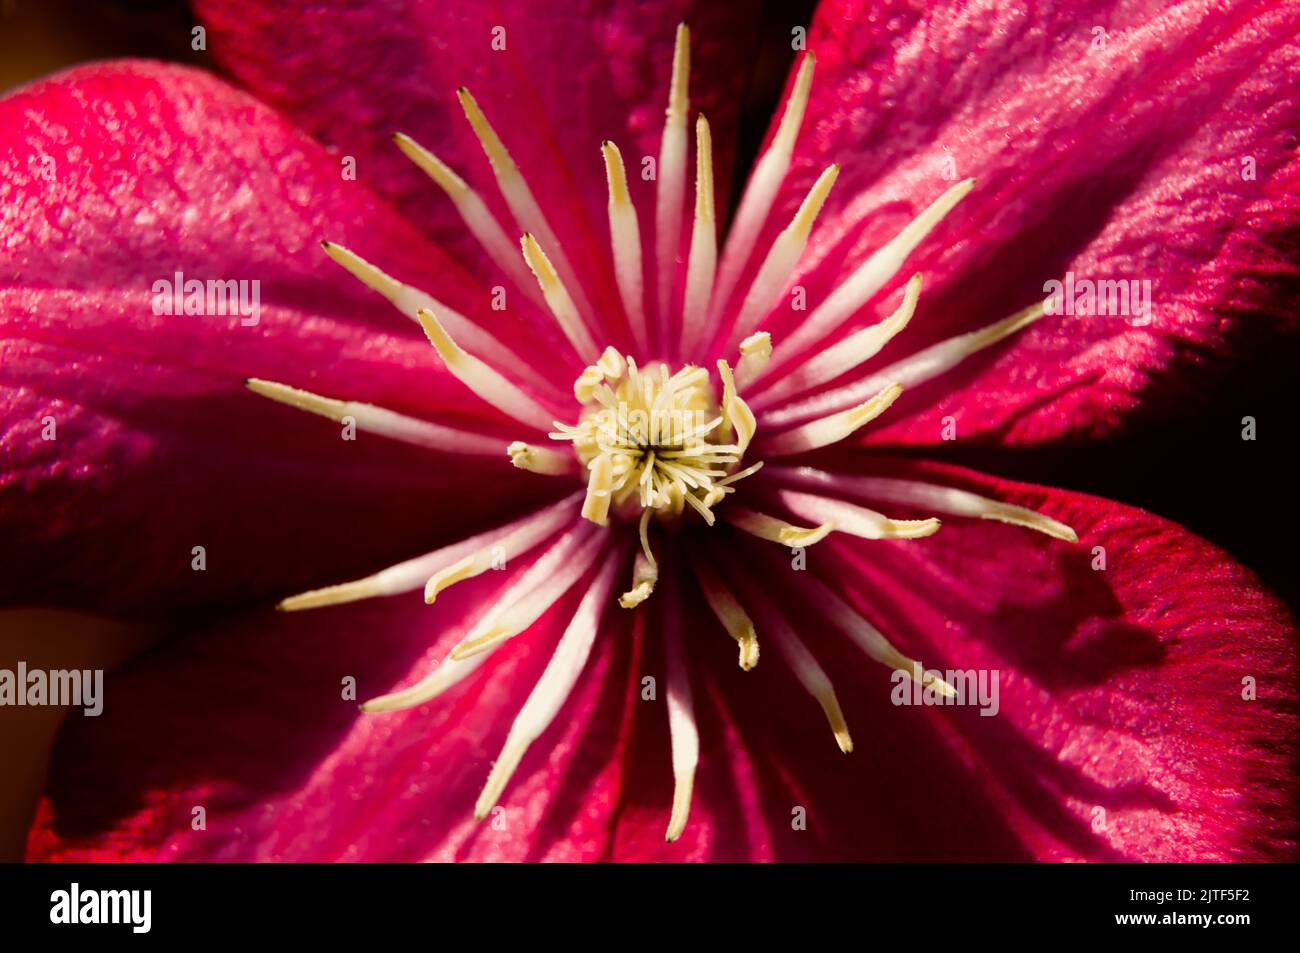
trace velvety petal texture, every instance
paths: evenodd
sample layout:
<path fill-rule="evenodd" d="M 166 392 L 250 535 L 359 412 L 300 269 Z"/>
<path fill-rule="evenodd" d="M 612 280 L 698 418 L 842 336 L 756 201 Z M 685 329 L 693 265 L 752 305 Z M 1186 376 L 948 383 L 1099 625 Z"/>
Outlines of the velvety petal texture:
<path fill-rule="evenodd" d="M 501 809 L 480 825 L 472 819 L 472 805 L 517 711 L 548 659 L 577 602 L 578 588 L 459 686 L 424 706 L 400 713 L 359 714 L 358 702 L 426 675 L 532 560 L 451 589 L 431 608 L 416 593 L 318 612 L 245 614 L 185 633 L 109 679 L 103 716 L 72 721 L 56 753 L 47 802 L 30 841 L 31 859 L 134 860 L 577 860 L 608 851 L 609 820 L 619 799 L 624 711 L 630 711 L 628 669 L 633 644 L 617 607 L 554 731 L 528 754 Z M 101 775 L 104 784 L 94 798 L 81 786 L 89 775 Z M 204 807 L 206 829 L 194 828 L 195 807 Z"/>
<path fill-rule="evenodd" d="M 983 717 L 979 707 L 895 706 L 891 675 L 828 625 L 788 556 L 744 549 L 765 544 L 734 539 L 731 572 L 757 574 L 834 682 L 856 747 L 848 756 L 838 751 L 822 713 L 769 646 L 754 671 L 739 671 L 733 645 L 704 611 L 691 635 L 703 738 L 697 813 L 678 844 L 662 843 L 662 810 L 671 793 L 659 718 L 638 718 L 628 806 L 621 812 L 614 856 L 622 859 L 1157 860 L 1293 859 L 1298 855 L 1294 789 L 1297 767 L 1297 630 L 1294 617 L 1245 570 L 1205 541 L 1156 516 L 1096 497 L 999 480 L 949 466 L 899 461 L 894 464 L 857 454 L 835 460 L 835 472 L 887 474 L 954 486 L 1037 509 L 1076 528 L 1081 541 L 1073 545 L 992 521 L 952 518 L 926 539 L 864 542 L 836 534 L 807 551 L 807 572 L 827 582 L 903 651 L 933 669 L 997 671 L 999 709 Z"/>
<path fill-rule="evenodd" d="M 248 600 L 367 570 L 428 549 L 451 533 L 496 519 L 554 489 L 523 479 L 500 459 L 437 456 L 364 433 L 348 442 L 340 425 L 271 403 L 245 390 L 243 378 L 257 376 L 449 423 L 464 421 L 509 435 L 498 414 L 449 376 L 417 325 L 328 259 L 317 243 L 326 238 L 345 243 L 468 315 L 489 315 L 489 293 L 362 184 L 341 178 L 338 161 L 267 108 L 204 72 L 156 64 L 124 63 L 78 69 L 19 91 L 0 102 L 0 328 L 0 442 L 6 463 L 0 475 L 0 596 L 138 614 L 172 607 Z M 155 314 L 155 282 L 175 283 L 178 272 L 187 280 L 238 280 L 260 299 L 258 315 Z M 518 347 L 546 339 L 505 315 L 492 326 Z M 194 570 L 195 546 L 204 547 L 205 571 Z"/>
<path fill-rule="evenodd" d="M 812 95 L 793 165 L 769 229 L 780 228 L 818 174 L 832 161 L 843 167 L 797 275 L 812 311 L 862 261 L 958 179 L 975 177 L 975 188 L 908 260 L 895 282 L 845 326 L 845 331 L 882 318 L 898 299 L 892 291 L 916 270 L 926 276 L 916 317 L 887 350 L 856 374 L 862 377 L 937 341 L 993 323 L 1045 298 L 1044 283 L 1072 272 L 1077 279 L 1149 282 L 1150 316 L 1077 313 L 1049 316 L 946 378 L 907 394 L 874 434 L 879 442 L 936 443 L 950 414 L 960 437 L 1021 443 L 1101 436 L 1204 406 L 1225 376 L 1256 347 L 1296 332 L 1300 207 L 1297 4 L 1289 2 L 1060 2 L 1037 4 L 828 1 L 820 5 L 808 41 L 818 60 Z M 808 315 L 781 307 L 772 321 L 777 342 Z"/>
<path fill-rule="evenodd" d="M 792 620 L 837 687 L 856 745 L 849 756 L 837 750 L 821 713 L 771 648 L 751 673 L 736 668 L 735 646 L 689 588 L 687 635 L 702 750 L 691 820 L 677 844 L 662 842 L 672 788 L 663 695 L 645 699 L 643 677 L 664 677 L 659 605 L 643 618 L 611 606 L 591 659 L 560 717 L 533 747 L 495 815 L 475 828 L 472 805 L 509 724 L 573 607 L 572 595 L 450 693 L 408 713 L 366 716 L 339 700 L 341 678 L 354 673 L 362 697 L 424 673 L 461 636 L 499 580 L 488 578 L 451 591 L 431 609 L 409 596 L 361 607 L 233 622 L 161 648 L 109 680 L 103 717 L 73 721 L 62 740 L 45 810 L 31 843 L 32 858 L 524 859 L 1256 859 L 1294 856 L 1297 835 L 1290 805 L 1296 765 L 1296 628 L 1288 612 L 1243 569 L 1205 542 L 1152 515 L 1096 498 L 1000 481 L 946 466 L 884 463 L 859 455 L 836 461 L 844 469 L 932 480 L 1037 508 L 1078 528 L 1078 545 L 1051 540 L 1018 527 L 953 518 L 933 537 L 915 541 L 824 543 L 810 550 L 808 566 L 904 650 L 934 669 L 984 669 L 998 672 L 998 711 L 894 705 L 890 674 L 823 622 L 787 555 L 756 552 L 725 567 L 756 574 Z M 208 830 L 190 830 L 191 809 L 208 806 Z M 727 540 L 737 555 L 760 543 Z M 376 633 L 363 651 L 355 632 Z"/>
<path fill-rule="evenodd" d="M 573 3 L 412 0 L 325 5 L 295 0 L 270 6 L 250 0 L 200 0 L 195 7 L 210 31 L 213 52 L 221 64 L 264 99 L 282 109 L 338 153 L 357 157 L 358 178 L 396 202 L 410 219 L 475 266 L 491 285 L 502 281 L 445 196 L 390 141 L 395 132 L 404 132 L 437 154 L 481 193 L 511 237 L 519 234 L 495 184 L 490 167 L 457 102 L 456 89 L 467 86 L 515 159 L 603 321 L 622 313 L 610 266 L 602 140 L 612 139 L 623 152 L 647 244 L 654 219 L 654 181 L 642 180 L 643 160 L 657 158 L 670 82 L 674 31 L 679 20 L 689 19 L 693 33 L 690 96 L 713 124 L 720 206 L 724 207 L 735 162 L 735 127 L 755 58 L 762 5 L 751 0 L 723 5 L 681 0 L 649 4 L 591 0 Z"/>

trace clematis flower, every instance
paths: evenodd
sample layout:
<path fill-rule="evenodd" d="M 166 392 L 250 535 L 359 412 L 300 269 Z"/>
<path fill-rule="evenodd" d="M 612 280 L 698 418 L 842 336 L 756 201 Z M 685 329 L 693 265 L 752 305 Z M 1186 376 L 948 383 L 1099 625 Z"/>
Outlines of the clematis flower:
<path fill-rule="evenodd" d="M 35 859 L 1206 859 L 1279 857 L 1294 852 L 1295 625 L 1284 606 L 1222 552 L 1158 517 L 1092 496 L 1000 480 L 932 459 L 946 440 L 1025 445 L 1101 439 L 1170 416 L 1169 393 L 1206 388 L 1253 341 L 1295 331 L 1281 296 L 1294 277 L 1295 99 L 1283 82 L 1300 55 L 1285 8 L 1180 4 L 1150 19 L 1125 5 L 1063 5 L 1028 18 L 993 8 L 823 3 L 726 228 L 737 104 L 757 21 L 754 10 L 601 4 L 581 23 L 529 5 L 413 4 L 400 21 L 369 5 L 272 13 L 245 3 L 201 2 L 219 59 L 270 107 L 208 75 L 136 62 L 78 69 L 3 100 L 6 210 L 3 529 L 23 558 L 5 564 L 6 595 L 124 614 L 235 606 L 136 661 L 110 682 L 104 717 L 65 732 L 28 852 Z M 263 282 L 259 321 L 156 313 L 153 282 L 173 275 Z M 1058 311 L 1045 283 L 1067 274 L 1149 280 L 1157 291 L 1151 321 Z M 997 708 L 946 704 L 969 689 L 961 673 L 997 673 Z"/>

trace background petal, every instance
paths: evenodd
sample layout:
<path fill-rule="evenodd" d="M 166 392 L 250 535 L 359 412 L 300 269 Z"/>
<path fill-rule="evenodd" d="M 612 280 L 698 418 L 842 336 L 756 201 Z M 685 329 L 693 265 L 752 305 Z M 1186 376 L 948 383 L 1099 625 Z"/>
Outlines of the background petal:
<path fill-rule="evenodd" d="M 391 134 L 402 130 L 439 155 L 481 192 L 510 235 L 516 229 L 499 197 L 488 164 L 457 103 L 455 89 L 468 86 L 516 160 L 597 309 L 606 316 L 620 312 L 609 262 L 606 189 L 600 151 L 601 140 L 614 139 L 625 156 L 648 255 L 653 246 L 654 183 L 640 180 L 641 157 L 657 157 L 667 101 L 675 24 L 686 17 L 692 26 L 691 100 L 713 123 L 719 207 L 725 207 L 734 160 L 737 116 L 756 60 L 762 5 L 751 1 L 721 5 L 682 0 L 650 4 L 589 0 L 574 4 L 416 0 L 323 6 L 301 0 L 269 6 L 248 0 L 198 0 L 195 7 L 210 30 L 214 57 L 256 93 L 285 111 L 329 146 L 357 157 L 360 179 L 397 202 L 414 221 L 495 283 L 501 281 L 440 191 L 391 144 Z"/>
<path fill-rule="evenodd" d="M 481 825 L 473 820 L 473 807 L 512 720 L 537 679 L 578 601 L 580 586 L 447 694 L 410 711 L 363 715 L 356 703 L 420 678 L 441 660 L 528 560 L 517 560 L 507 572 L 491 572 L 447 591 L 430 607 L 416 593 L 314 612 L 246 614 L 195 627 L 107 677 L 100 718 L 70 718 L 56 748 L 45 800 L 29 841 L 29 860 L 583 860 L 601 855 L 622 779 L 619 769 L 631 642 L 615 607 L 580 680 L 552 729 L 529 750 L 494 815 Z M 206 830 L 193 829 L 193 808 L 206 811 Z M 346 678 L 355 679 L 355 698 L 343 697 Z"/>
<path fill-rule="evenodd" d="M 1206 860 L 1295 858 L 1297 841 L 1297 627 L 1287 609 L 1223 552 L 1152 514 L 1094 497 L 1000 480 L 956 468 L 908 461 L 891 470 L 1036 508 L 1075 527 L 1081 542 L 1071 545 L 991 521 L 948 519 L 936 535 L 916 541 L 846 542 L 837 534 L 807 551 L 808 567 L 875 623 L 900 650 L 934 669 L 997 670 L 1000 711 L 987 718 L 975 707 L 904 707 L 891 704 L 891 674 L 822 622 L 785 553 L 765 562 L 748 555 L 733 571 L 758 573 L 835 683 L 856 747 L 848 756 L 838 750 L 817 704 L 805 694 L 768 642 L 758 667 L 747 673 L 737 669 L 734 646 L 700 608 L 693 653 L 706 698 L 697 806 L 682 842 L 663 846 L 660 817 L 649 806 L 669 799 L 672 781 L 661 765 L 636 763 L 628 797 L 641 808 L 622 811 L 614 854 L 627 859 L 936 860 Z M 840 469 L 886 472 L 880 460 L 846 455 Z M 1097 546 L 1105 549 L 1105 570 L 1093 570 Z M 794 828 L 797 807 L 807 816 L 806 830 Z M 1242 697 L 1249 676 L 1258 697 Z M 754 619 L 763 645 L 763 619 Z"/>
<path fill-rule="evenodd" d="M 78 69 L 19 91 L 0 102 L 0 320 L 0 439 L 5 459 L 0 488 L 0 601 L 40 601 L 133 613 L 258 596 L 338 579 L 434 547 L 440 536 L 484 518 L 505 519 L 517 486 L 524 497 L 539 490 L 496 461 L 454 462 L 376 438 L 342 441 L 339 426 L 257 398 L 242 387 L 244 377 L 259 376 L 446 420 L 496 420 L 495 415 L 447 374 L 417 326 L 328 260 L 316 243 L 325 236 L 346 243 L 469 314 L 489 314 L 487 292 L 363 185 L 341 179 L 338 161 L 267 108 L 203 72 L 155 64 L 123 63 Z M 154 315 L 152 285 L 179 272 L 188 278 L 260 281 L 261 321 L 245 327 L 238 316 Z M 483 481 L 450 509 L 437 505 L 473 480 Z M 206 547 L 207 571 L 192 571 L 193 546 Z"/>
<path fill-rule="evenodd" d="M 801 270 L 811 310 L 861 261 L 957 179 L 974 176 L 976 188 L 906 263 L 897 283 L 919 269 L 926 275 L 920 305 L 912 324 L 862 372 L 868 373 L 945 337 L 989 324 L 1044 298 L 1044 283 L 1073 271 L 1078 278 L 1150 281 L 1154 315 L 1146 327 L 1117 316 L 1052 316 L 945 377 L 904 396 L 898 409 L 918 411 L 881 422 L 880 442 L 937 443 L 941 417 L 952 414 L 962 435 L 1015 443 L 1098 436 L 1205 406 L 1226 373 L 1260 347 L 1276 347 L 1284 333 L 1295 351 L 1300 163 L 1296 155 L 1300 100 L 1292 80 L 1300 66 L 1295 3 L 1058 2 L 1026 8 L 988 2 L 927 4 L 834 0 L 820 5 L 809 40 L 819 59 L 804 132 L 771 227 L 778 227 L 820 171 L 833 160 L 844 165 Z M 845 328 L 873 322 L 891 306 L 883 297 Z M 785 332 L 804 315 L 777 311 L 777 329 Z"/>

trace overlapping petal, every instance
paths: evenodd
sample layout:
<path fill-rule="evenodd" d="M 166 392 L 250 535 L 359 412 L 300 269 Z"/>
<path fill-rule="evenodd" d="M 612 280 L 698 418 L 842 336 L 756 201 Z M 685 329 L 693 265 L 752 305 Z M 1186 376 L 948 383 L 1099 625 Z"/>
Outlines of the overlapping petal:
<path fill-rule="evenodd" d="M 437 419 L 488 427 L 497 416 L 446 373 L 417 326 L 330 261 L 317 245 L 325 237 L 348 243 L 467 314 L 489 313 L 487 292 L 365 186 L 342 178 L 338 161 L 256 101 L 205 73 L 156 64 L 123 63 L 79 69 L 15 93 L 0 103 L 0 158 L 4 253 L 0 266 L 0 438 L 6 463 L 0 476 L 0 596 L 136 613 L 184 605 L 246 600 L 380 565 L 431 547 L 438 536 L 484 518 L 503 519 L 501 493 L 518 484 L 504 466 L 435 457 L 373 437 L 344 442 L 341 427 L 264 401 L 242 388 L 244 377 L 259 376 Z M 258 315 L 156 314 L 153 285 L 177 276 L 233 281 L 258 282 Z M 192 569 L 196 545 L 206 549 L 207 570 Z M 452 494 L 456 508 L 432 507 L 439 494 Z"/>
<path fill-rule="evenodd" d="M 1295 333 L 1300 166 L 1295 150 L 1300 104 L 1293 79 L 1300 64 L 1295 4 L 1183 2 L 1166 6 L 1135 2 L 1064 2 L 1025 7 L 992 3 L 832 2 L 820 5 L 809 42 L 820 58 L 803 134 L 770 230 L 779 227 L 826 164 L 838 160 L 843 168 L 797 279 L 813 309 L 855 267 L 958 178 L 975 177 L 975 189 L 911 258 L 897 282 L 920 270 L 927 280 L 916 317 L 888 350 L 862 369 L 862 376 L 943 338 L 987 325 L 1044 298 L 1044 284 L 1071 271 L 1080 279 L 1150 282 L 1151 315 L 1051 315 L 944 381 L 905 396 L 899 416 L 878 430 L 879 441 L 936 442 L 945 416 L 953 415 L 960 435 L 1020 443 L 1098 436 L 1184 412 L 1208 399 L 1214 384 L 1256 347 Z M 889 313 L 883 296 L 846 325 L 846 331 Z M 777 341 L 807 315 L 777 310 Z"/>

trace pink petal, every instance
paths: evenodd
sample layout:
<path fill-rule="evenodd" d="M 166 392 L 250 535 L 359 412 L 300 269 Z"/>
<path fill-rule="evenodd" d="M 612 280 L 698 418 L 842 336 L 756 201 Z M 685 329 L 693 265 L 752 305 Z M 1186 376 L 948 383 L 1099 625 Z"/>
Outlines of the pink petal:
<path fill-rule="evenodd" d="M 1148 3 L 1066 2 L 1033 9 L 989 2 L 928 4 L 834 0 L 820 5 L 809 40 L 819 59 L 803 135 L 770 228 L 779 227 L 818 173 L 833 160 L 844 166 L 802 267 L 810 309 L 867 256 L 956 178 L 976 177 L 976 188 L 906 263 L 896 285 L 918 270 L 926 276 L 917 316 L 895 342 L 862 370 L 863 375 L 943 338 L 989 324 L 1045 297 L 1043 284 L 1072 270 L 1079 278 L 1151 280 L 1154 306 L 1150 326 L 1133 326 L 1119 316 L 1052 316 L 943 379 L 905 396 L 899 407 L 925 412 L 881 422 L 879 441 L 936 442 L 941 416 L 954 415 L 959 433 L 1031 444 L 1064 436 L 1097 436 L 1204 405 L 1227 369 L 1259 344 L 1296 331 L 1296 231 L 1300 175 L 1295 130 L 1300 122 L 1294 4 L 1186 2 L 1154 14 Z M 889 306 L 882 297 L 844 329 L 879 320 Z M 772 330 L 787 331 L 802 316 L 794 313 Z M 1248 157 L 1256 178 L 1242 178 Z"/>
<path fill-rule="evenodd" d="M 619 312 L 609 259 L 605 180 L 599 144 L 614 139 L 625 156 L 647 248 L 654 248 L 647 230 L 653 223 L 653 183 L 639 180 L 642 156 L 657 156 L 667 99 L 676 22 L 688 16 L 693 30 L 691 90 L 694 104 L 714 123 L 720 206 L 724 206 L 734 155 L 734 130 L 760 30 L 758 3 L 714 5 L 682 0 L 648 5 L 602 1 L 571 10 L 548 3 L 416 0 L 396 5 L 365 1 L 342 8 L 299 2 L 270 6 L 245 0 L 202 0 L 196 6 L 210 30 L 214 54 L 241 81 L 339 151 L 357 157 L 359 178 L 399 203 L 408 215 L 494 284 L 501 280 L 440 191 L 391 144 L 392 133 L 403 131 L 433 151 L 478 189 L 510 235 L 516 228 L 498 194 L 488 164 L 456 101 L 455 89 L 467 85 L 515 158 L 598 311 L 605 316 Z M 494 37 L 504 38 L 505 50 L 493 49 Z"/>
<path fill-rule="evenodd" d="M 809 568 L 851 601 L 903 651 L 935 669 L 993 669 L 999 672 L 1000 712 L 984 718 L 975 707 L 901 707 L 890 704 L 891 674 L 826 627 L 802 600 L 798 575 L 780 555 L 773 570 L 747 563 L 784 602 L 837 688 L 856 746 L 849 756 L 837 750 L 819 710 L 771 654 L 748 674 L 735 669 L 734 649 L 724 637 L 699 639 L 700 658 L 723 695 L 738 737 L 724 741 L 715 734 L 702 754 L 702 775 L 737 773 L 759 804 L 757 848 L 730 841 L 709 855 L 716 859 L 963 859 L 1228 860 L 1295 856 L 1296 624 L 1284 606 L 1229 556 L 1171 523 L 1136 509 L 1081 494 L 1003 481 L 951 467 L 906 461 L 890 469 L 895 474 L 952 485 L 1039 509 L 1079 530 L 1077 546 L 990 521 L 948 519 L 936 535 L 922 540 L 861 543 L 829 540 L 809 550 Z M 623 812 L 615 856 L 673 857 L 674 846 L 652 848 L 653 815 Z M 666 803 L 668 780 L 646 778 L 640 801 Z M 857 454 L 849 465 L 857 472 L 882 472 L 882 462 Z M 796 806 L 807 810 L 807 831 L 791 830 Z M 1258 699 L 1243 700 L 1243 678 L 1256 679 Z M 1098 545 L 1106 550 L 1106 570 L 1091 569 Z"/>
<path fill-rule="evenodd" d="M 405 280 L 430 283 L 439 297 L 473 315 L 487 312 L 487 292 L 362 185 L 341 179 L 337 160 L 255 101 L 202 72 L 151 64 L 125 63 L 79 69 L 20 91 L 0 102 L 1 241 L 0 442 L 7 462 L 0 476 L 0 600 L 42 600 L 136 613 L 178 605 L 249 599 L 369 570 L 432 547 L 441 535 L 527 501 L 514 496 L 539 492 L 537 485 L 489 462 L 430 465 L 439 458 L 377 438 L 343 442 L 337 425 L 265 401 L 244 390 L 244 377 L 259 376 L 443 420 L 498 417 L 446 373 L 418 327 L 327 259 L 316 243 L 325 237 L 351 244 Z M 243 327 L 239 318 L 154 315 L 152 284 L 179 271 L 189 278 L 261 281 L 260 323 Z M 464 488 L 470 479 L 489 481 L 447 513 L 437 506 L 438 494 Z M 191 570 L 194 546 L 206 547 L 207 572 Z M 43 439 L 49 417 L 55 422 L 54 440 Z"/>
<path fill-rule="evenodd" d="M 431 608 L 417 594 L 315 612 L 244 614 L 185 634 L 108 678 L 102 717 L 73 720 L 59 742 L 43 808 L 29 841 L 29 857 L 53 860 L 575 860 L 597 858 L 606 848 L 610 817 L 619 797 L 624 710 L 630 710 L 629 642 L 619 615 L 598 641 L 586 670 L 550 732 L 529 751 L 501 801 L 502 812 L 476 824 L 472 808 L 515 714 L 539 675 L 576 605 L 577 589 L 461 684 L 424 706 L 404 712 L 361 715 L 356 702 L 416 680 L 442 659 L 513 573 L 492 572 L 446 591 Z M 191 823 L 195 806 L 206 808 L 206 830 L 195 831 Z M 356 678 L 357 701 L 342 698 L 343 679 Z"/>

